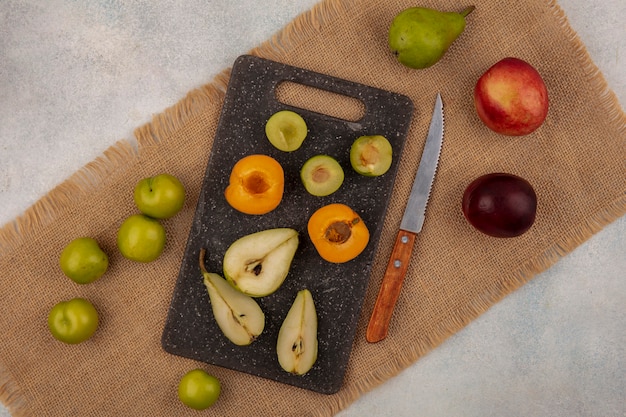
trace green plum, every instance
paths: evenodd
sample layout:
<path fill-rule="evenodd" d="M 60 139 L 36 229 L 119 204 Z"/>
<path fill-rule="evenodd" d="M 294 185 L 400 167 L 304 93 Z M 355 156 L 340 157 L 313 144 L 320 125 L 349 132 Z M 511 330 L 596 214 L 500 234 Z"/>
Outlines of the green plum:
<path fill-rule="evenodd" d="M 72 344 L 80 343 L 91 338 L 97 329 L 99 324 L 99 318 L 98 313 L 92 303 L 83 298 L 75 298 L 70 300 L 57 303 L 51 310 L 48 317 L 48 327 L 54 338 L 65 343 Z"/>
<path fill-rule="evenodd" d="M 178 396 L 181 402 L 192 409 L 199 410 L 203 410 L 213 405 L 219 398 L 221 391 L 221 385 L 219 380 L 202 369 L 195 369 L 186 373 L 181 379 L 178 386 Z"/>
<path fill-rule="evenodd" d="M 157 220 L 143 214 L 136 214 L 129 217 L 123 222 L 118 231 L 117 238 L 117 242 L 118 248 L 125 258 L 139 262 L 150 262 L 156 260 L 163 252 L 166 240 L 166 235 L 164 227 Z"/>
<path fill-rule="evenodd" d="M 169 174 L 164 173 L 155 176 L 142 179 L 136 185 L 134 192 L 134 201 L 141 212 L 151 217 L 158 219 L 164 219 L 172 217 L 182 209 L 185 199 L 185 188 L 179 179 Z"/>
<path fill-rule="evenodd" d="M 65 247 L 61 253 L 59 261 L 61 269 L 66 276 L 75 282 L 81 284 L 91 283 L 101 277 L 106 271 L 108 267 L 108 256 L 100 247 L 98 243 L 95 239 L 88 237 L 81 237 L 73 240 Z"/>

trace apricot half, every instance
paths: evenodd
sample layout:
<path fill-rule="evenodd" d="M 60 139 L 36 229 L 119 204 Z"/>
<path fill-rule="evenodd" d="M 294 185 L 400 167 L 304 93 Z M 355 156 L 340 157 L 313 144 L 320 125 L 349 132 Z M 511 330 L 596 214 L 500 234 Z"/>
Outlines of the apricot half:
<path fill-rule="evenodd" d="M 362 219 L 353 209 L 346 205 L 338 203 L 334 203 L 319 208 L 309 219 L 307 228 L 309 236 L 317 251 L 322 258 L 329 262 L 336 263 L 344 263 L 356 258 L 365 248 L 369 241 L 369 231 Z"/>
<path fill-rule="evenodd" d="M 235 209 L 246 214 L 252 214 L 256 215 L 265 214 L 275 209 L 281 202 L 284 189 L 284 172 L 280 163 L 270 156 L 257 154 L 247 156 L 241 159 L 233 166 L 229 183 L 225 191 L 225 197 L 228 203 Z"/>

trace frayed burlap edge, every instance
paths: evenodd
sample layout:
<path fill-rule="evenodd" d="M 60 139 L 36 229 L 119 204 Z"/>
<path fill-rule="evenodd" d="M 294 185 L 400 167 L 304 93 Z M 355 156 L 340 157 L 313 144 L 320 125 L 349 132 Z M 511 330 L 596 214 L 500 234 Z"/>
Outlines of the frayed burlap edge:
<path fill-rule="evenodd" d="M 209 83 L 188 93 L 182 100 L 155 117 L 148 123 L 138 128 L 134 132 L 138 148 L 126 140 L 119 141 L 108 149 L 102 155 L 79 170 L 35 203 L 20 216 L 0 229 L 0 252 L 9 253 L 44 228 L 64 209 L 72 205 L 74 201 L 96 190 L 109 178 L 110 174 L 137 160 L 143 147 L 156 145 L 184 126 L 189 119 L 200 114 L 211 104 L 222 99 L 225 93 L 231 70 L 226 68 Z M 597 213 L 576 229 L 564 231 L 564 237 L 545 250 L 542 255 L 529 261 L 510 275 L 497 282 L 471 305 L 444 320 L 430 339 L 413 345 L 364 377 L 348 385 L 338 393 L 328 397 L 324 405 L 320 404 L 310 415 L 317 417 L 332 416 L 352 403 L 360 396 L 399 373 L 485 312 L 493 305 L 540 273 L 547 269 L 603 228 L 626 213 L 626 194 Z M 320 34 L 323 27 L 359 2 L 355 0 L 327 0 L 316 5 L 310 10 L 298 16 L 278 33 L 248 53 L 279 61 L 283 60 L 292 48 Z M 548 6 L 550 11 L 559 21 L 575 48 L 579 61 L 587 79 L 598 92 L 602 104 L 607 110 L 607 119 L 621 135 L 626 134 L 626 117 L 615 94 L 610 90 L 604 77 L 589 55 L 583 43 L 570 25 L 566 15 L 555 0 L 548 0 Z M 24 397 L 9 372 L 3 370 L 0 363 L 0 400 L 14 416 L 22 415 Z"/>
<path fill-rule="evenodd" d="M 25 399 L 10 373 L 0 365 L 0 399 L 5 406 L 13 413 L 17 413 L 22 407 L 25 401 Z"/>

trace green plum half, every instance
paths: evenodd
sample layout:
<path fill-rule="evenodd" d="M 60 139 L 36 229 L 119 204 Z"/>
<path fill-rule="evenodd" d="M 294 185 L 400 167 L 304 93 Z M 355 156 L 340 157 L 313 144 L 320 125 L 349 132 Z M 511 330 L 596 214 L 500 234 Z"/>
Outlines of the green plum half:
<path fill-rule="evenodd" d="M 283 110 L 273 114 L 266 123 L 265 130 L 266 135 L 271 144 L 278 149 L 285 152 L 291 152 L 300 148 L 308 133 L 308 128 L 306 123 L 300 115 L 290 110 Z"/>
<path fill-rule="evenodd" d="M 306 190 L 311 194 L 315 196 L 326 196 L 332 194 L 340 188 L 344 180 L 344 172 L 340 164 L 333 157 L 326 155 L 316 155 L 307 160 L 304 164 L 301 170 L 301 179 Z"/>
<path fill-rule="evenodd" d="M 378 135 L 372 135 L 370 136 L 362 136 L 356 139 L 353 143 L 350 150 L 350 161 L 353 168 L 356 172 L 362 175 L 371 177 L 380 176 L 387 172 L 392 165 L 393 151 L 391 144 L 384 136 Z"/>

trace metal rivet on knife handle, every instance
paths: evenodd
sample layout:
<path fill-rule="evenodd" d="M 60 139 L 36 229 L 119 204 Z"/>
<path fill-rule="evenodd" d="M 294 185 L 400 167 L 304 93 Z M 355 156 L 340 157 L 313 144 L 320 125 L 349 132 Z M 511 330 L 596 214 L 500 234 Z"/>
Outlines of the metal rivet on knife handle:
<path fill-rule="evenodd" d="M 366 335 L 366 340 L 371 343 L 378 342 L 386 337 L 389 323 L 391 319 L 409 263 L 413 245 L 415 240 L 416 234 L 400 230 L 398 233 L 377 298 L 367 330 Z"/>

